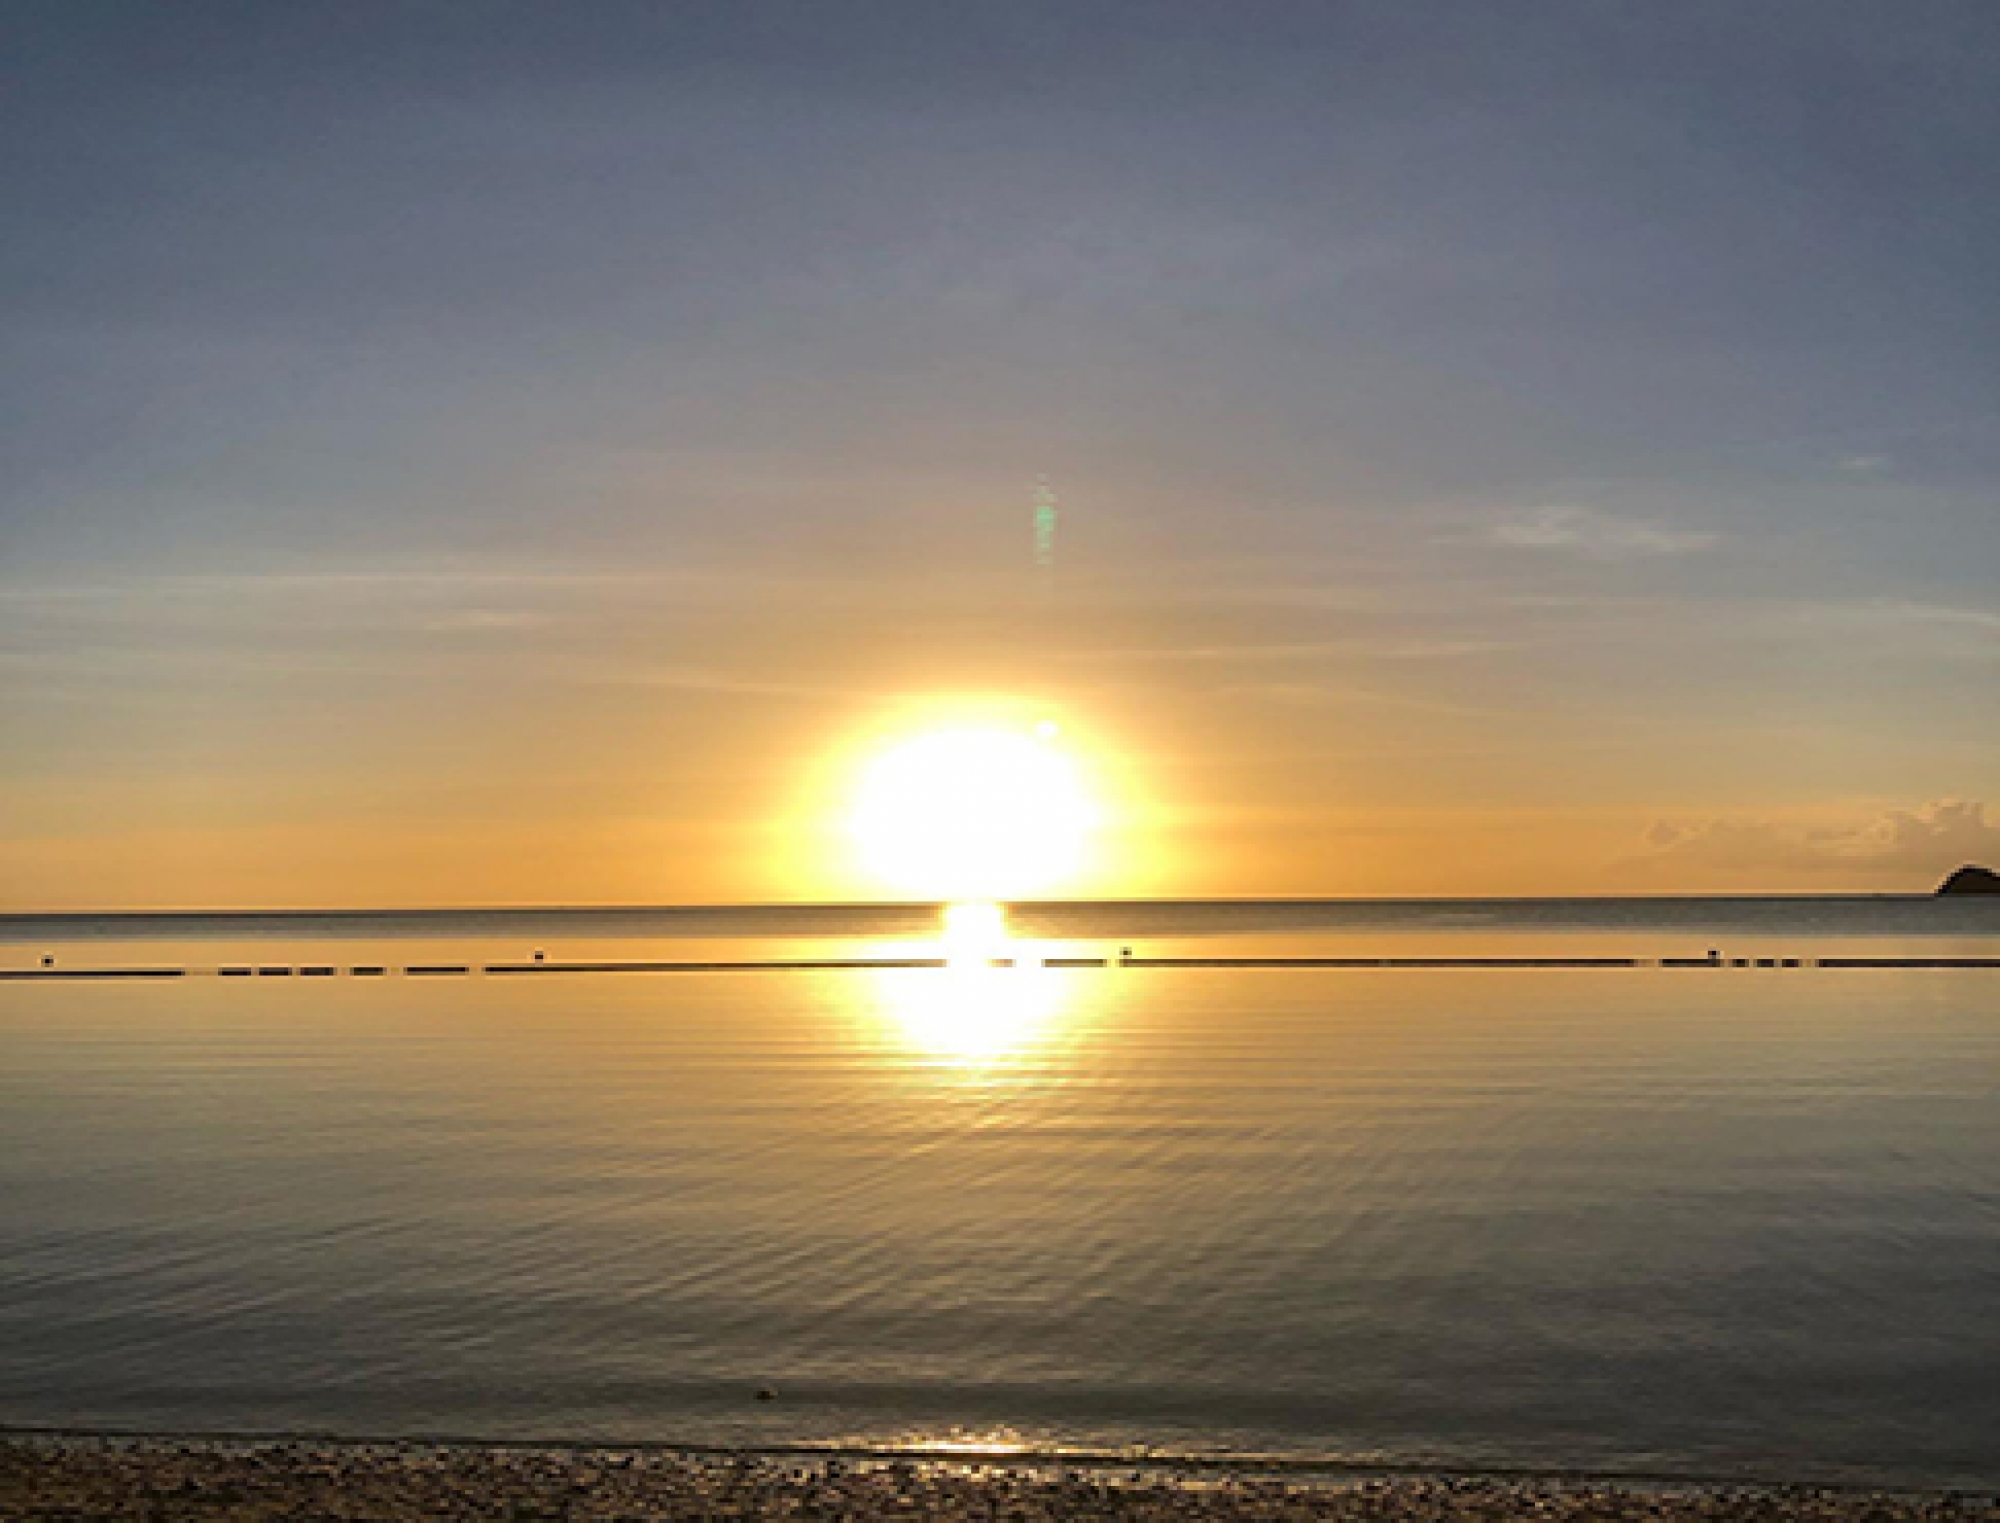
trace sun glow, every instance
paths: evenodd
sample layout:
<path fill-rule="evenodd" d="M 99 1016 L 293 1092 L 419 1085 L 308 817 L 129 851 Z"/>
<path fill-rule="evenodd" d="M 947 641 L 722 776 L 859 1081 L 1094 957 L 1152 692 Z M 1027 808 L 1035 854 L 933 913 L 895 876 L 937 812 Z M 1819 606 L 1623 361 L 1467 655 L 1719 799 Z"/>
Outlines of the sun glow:
<path fill-rule="evenodd" d="M 861 863 L 868 875 L 895 892 L 957 900 L 987 901 L 1045 893 L 1074 880 L 1082 870 L 1100 815 L 1054 724 L 1046 721 L 1031 728 L 974 725 L 934 730 L 900 742 L 877 755 L 863 770 L 847 826 Z"/>

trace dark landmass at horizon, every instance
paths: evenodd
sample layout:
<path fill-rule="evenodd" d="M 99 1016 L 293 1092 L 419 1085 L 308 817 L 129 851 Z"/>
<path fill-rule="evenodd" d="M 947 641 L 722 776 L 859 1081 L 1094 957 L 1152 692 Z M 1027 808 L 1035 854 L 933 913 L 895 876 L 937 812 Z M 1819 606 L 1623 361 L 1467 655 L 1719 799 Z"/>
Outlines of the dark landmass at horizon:
<path fill-rule="evenodd" d="M 1944 880 L 1936 891 L 1939 896 L 1989 896 L 2000 895 L 2000 874 L 1981 866 L 1968 864 L 1957 869 Z"/>

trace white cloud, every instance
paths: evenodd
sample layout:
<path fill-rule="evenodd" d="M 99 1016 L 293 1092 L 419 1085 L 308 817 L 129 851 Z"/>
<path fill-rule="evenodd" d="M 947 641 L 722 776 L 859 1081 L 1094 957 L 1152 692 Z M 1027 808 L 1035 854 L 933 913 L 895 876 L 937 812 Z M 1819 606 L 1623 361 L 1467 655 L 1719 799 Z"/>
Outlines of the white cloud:
<path fill-rule="evenodd" d="M 1515 511 L 1490 527 L 1484 537 L 1489 542 L 1516 549 L 1566 554 L 1597 560 L 1619 560 L 1696 553 L 1713 547 L 1721 537 L 1712 531 L 1679 529 L 1647 520 L 1620 517 L 1595 508 L 1569 505 L 1545 505 Z"/>
<path fill-rule="evenodd" d="M 1934 801 L 1913 810 L 1889 810 L 1873 820 L 1854 825 L 1815 828 L 1755 819 L 1716 819 L 1692 824 L 1656 823 L 1648 833 L 1652 861 L 1741 872 L 1804 871 L 1846 872 L 1893 868 L 1938 875 L 1965 862 L 2000 862 L 2000 824 L 1987 821 L 1984 803 L 1976 801 Z"/>

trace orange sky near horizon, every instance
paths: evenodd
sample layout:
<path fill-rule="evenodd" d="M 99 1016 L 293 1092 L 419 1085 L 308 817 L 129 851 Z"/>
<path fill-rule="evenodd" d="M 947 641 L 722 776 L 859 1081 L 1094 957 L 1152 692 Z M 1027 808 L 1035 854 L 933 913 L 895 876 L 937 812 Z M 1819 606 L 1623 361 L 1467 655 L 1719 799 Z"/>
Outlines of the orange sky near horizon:
<path fill-rule="evenodd" d="M 882 581 L 862 613 L 855 589 L 790 589 L 788 629 L 763 619 L 753 637 L 731 598 L 690 613 L 672 578 L 370 580 L 209 579 L 190 589 L 137 582 L 115 599 L 52 604 L 52 620 L 142 619 L 148 642 L 97 630 L 98 665 L 108 669 L 119 637 L 144 686 L 100 670 L 75 679 L 93 707 L 51 708 L 43 772 L 6 795 L 7 910 L 720 902 L 935 897 L 871 873 L 846 828 L 867 763 L 893 745 L 970 717 L 1024 733 L 1056 720 L 1103 816 L 1082 871 L 1025 897 L 1492 895 L 1707 892 L 1923 892 L 1990 828 L 1975 810 L 1900 809 L 1896 793 L 1848 797 L 1815 778 L 1811 732 L 1693 716 L 1662 725 L 1647 691 L 1563 693 L 1511 650 L 1467 637 L 1429 652 L 1371 626 L 1397 611 L 1350 589 L 1313 637 L 1271 641 L 1268 615 L 1216 609 L 1214 596 L 1150 576 L 1144 587 L 1080 572 L 1053 612 L 1024 595 L 1020 576 L 962 580 L 952 593 Z M 1909 761 L 1897 737 L 1854 735 L 1834 783 L 1875 750 L 1885 776 Z M 653 654 L 691 644 L 715 654 L 698 667 Z"/>

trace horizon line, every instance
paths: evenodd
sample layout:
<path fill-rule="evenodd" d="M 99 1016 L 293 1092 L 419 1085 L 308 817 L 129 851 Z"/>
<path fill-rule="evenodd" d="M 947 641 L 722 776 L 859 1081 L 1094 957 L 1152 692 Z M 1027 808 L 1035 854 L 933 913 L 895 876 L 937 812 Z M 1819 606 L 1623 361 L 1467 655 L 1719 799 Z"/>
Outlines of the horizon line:
<path fill-rule="evenodd" d="M 1893 892 L 1852 892 L 1746 891 L 1707 893 L 1571 893 L 1475 895 L 1192 895 L 974 899 L 784 900 L 591 903 L 532 903 L 378 906 L 0 910 L 0 922 L 134 918 L 158 919 L 251 918 L 359 918 L 389 915 L 437 917 L 479 915 L 643 914 L 770 911 L 883 912 L 940 910 L 953 903 L 978 902 L 1031 911 L 1097 907 L 1520 904 L 1645 902 L 1792 901 L 1853 902 L 1932 899 L 1941 896 L 1933 889 Z"/>

